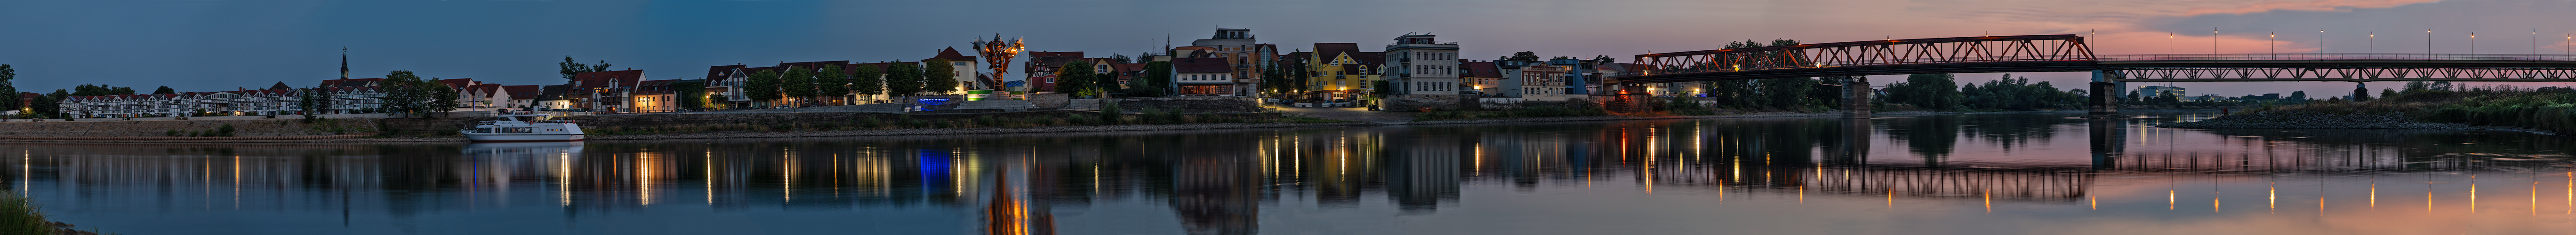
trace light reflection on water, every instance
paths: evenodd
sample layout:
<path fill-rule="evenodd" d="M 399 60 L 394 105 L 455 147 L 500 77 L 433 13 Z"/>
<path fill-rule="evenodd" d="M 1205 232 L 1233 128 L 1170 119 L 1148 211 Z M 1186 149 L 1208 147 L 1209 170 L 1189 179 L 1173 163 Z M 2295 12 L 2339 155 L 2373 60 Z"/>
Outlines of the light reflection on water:
<path fill-rule="evenodd" d="M 1288 129 L 789 139 L 738 139 L 446 145 L 182 145 L 10 144 L 0 150 L 20 154 L 2 176 L 10 188 L 29 190 L 57 220 L 124 234 L 730 234 L 889 233 L 1102 234 L 1249 233 L 1494 234 L 1691 233 L 2172 234 L 2347 233 L 2351 234 L 2556 233 L 2576 231 L 2576 173 L 2567 169 L 2563 137 L 2506 132 L 2391 130 L 2189 130 L 2146 127 L 2158 123 L 2208 117 L 2196 114 L 2120 119 L 2068 119 L 2072 114 L 1989 114 L 1876 119 L 1734 119 Z"/>

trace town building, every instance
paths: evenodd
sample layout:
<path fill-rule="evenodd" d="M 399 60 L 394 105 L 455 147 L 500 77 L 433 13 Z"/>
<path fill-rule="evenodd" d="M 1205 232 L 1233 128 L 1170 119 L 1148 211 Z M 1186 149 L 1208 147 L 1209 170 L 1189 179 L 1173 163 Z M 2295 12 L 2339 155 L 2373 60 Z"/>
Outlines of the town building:
<path fill-rule="evenodd" d="M 59 111 L 83 118 L 159 117 L 172 116 L 195 116 L 198 112 L 217 113 L 225 115 L 291 115 L 301 113 L 302 109 L 298 107 L 300 91 L 280 84 L 269 89 L 241 89 L 233 91 L 209 92 L 184 92 L 172 94 L 110 95 L 68 97 L 56 103 Z"/>
<path fill-rule="evenodd" d="M 1373 83 L 1379 79 L 1383 57 L 1381 52 L 1364 52 L 1359 50 L 1356 43 L 1313 43 L 1315 52 L 1306 54 L 1304 58 L 1290 59 L 1302 62 L 1309 76 L 1307 80 L 1309 87 L 1303 98 L 1323 100 L 1359 100 L 1359 96 L 1372 89 Z"/>
<path fill-rule="evenodd" d="M 1055 90 L 1058 82 L 1057 70 L 1067 64 L 1078 61 L 1085 61 L 1083 52 L 1055 52 L 1032 51 L 1026 52 L 1028 60 L 1023 65 L 1025 83 L 1029 92 L 1066 92 Z"/>
<path fill-rule="evenodd" d="M 1572 67 L 1555 65 L 1533 61 L 1516 61 L 1505 60 L 1491 62 L 1501 69 L 1503 78 L 1495 82 L 1499 86 L 1511 86 L 1514 91 L 1502 93 L 1507 97 L 1516 97 L 1521 98 L 1525 101 L 1567 101 L 1565 79 Z"/>
<path fill-rule="evenodd" d="M 1235 87 L 1239 85 L 1235 81 L 1237 72 L 1225 58 L 1175 58 L 1171 63 L 1175 74 L 1174 83 L 1178 88 L 1174 94 L 1182 96 L 1236 96 L 1240 94 Z"/>
<path fill-rule="evenodd" d="M 508 99 L 502 107 L 509 108 L 526 109 L 535 107 L 535 102 L 542 94 L 542 86 L 536 85 L 511 85 L 509 86 L 502 86 L 502 91 L 508 94 Z"/>
<path fill-rule="evenodd" d="M 727 108 L 750 107 L 751 100 L 743 95 L 739 87 L 749 80 L 749 71 L 746 65 L 736 64 L 738 65 L 729 65 L 711 66 L 705 78 L 707 86 L 704 91 L 708 94 L 708 101 L 713 108 Z"/>
<path fill-rule="evenodd" d="M 945 76 L 956 81 L 957 87 L 953 90 L 960 91 L 984 89 L 989 90 L 999 90 L 991 87 L 985 87 L 977 79 L 983 70 L 982 63 L 974 56 L 964 55 L 952 47 L 940 49 L 934 57 L 921 60 L 925 64 L 935 59 L 946 60 L 953 68 L 951 73 Z"/>
<path fill-rule="evenodd" d="M 632 112 L 641 113 L 666 112 L 678 111 L 676 92 L 673 88 L 674 84 L 683 80 L 652 80 L 639 82 L 629 101 L 633 103 Z"/>
<path fill-rule="evenodd" d="M 1219 58 L 1224 60 L 1232 71 L 1229 77 L 1234 77 L 1231 94 L 1239 94 L 1245 96 L 1259 96 L 1262 73 L 1268 68 L 1276 65 L 1272 63 L 1278 60 L 1277 45 L 1257 43 L 1256 37 L 1248 29 L 1220 28 L 1210 38 L 1194 40 L 1189 47 L 1175 48 L 1173 54 L 1179 57 Z"/>
<path fill-rule="evenodd" d="M 1459 103 L 1461 93 L 1472 93 L 1473 88 L 1460 81 L 1458 53 L 1460 48 L 1457 43 L 1436 41 L 1435 35 L 1419 34 L 1407 34 L 1394 39 L 1395 43 L 1387 45 L 1384 52 L 1387 87 L 1378 91 L 1387 92 L 1388 101 L 1382 104 L 1385 109 L 1406 110 L 1422 107 L 1446 107 Z"/>
<path fill-rule="evenodd" d="M 1519 97 L 1509 93 L 1517 93 L 1521 88 L 1515 84 L 1507 85 L 1500 83 L 1504 76 L 1498 65 L 1490 61 L 1475 61 L 1462 59 L 1458 61 L 1460 67 L 1457 72 L 1462 82 L 1473 88 L 1476 93 L 1489 97 Z"/>
<path fill-rule="evenodd" d="M 572 83 L 567 98 L 575 109 L 609 113 L 632 112 L 632 103 L 628 101 L 637 85 L 645 78 L 644 70 L 628 70 L 579 73 L 570 82 Z"/>
<path fill-rule="evenodd" d="M 373 113 L 381 111 L 382 98 L 386 96 L 388 92 L 384 86 L 384 78 L 364 78 L 362 79 L 335 79 L 322 81 L 315 89 L 326 92 L 324 102 L 326 102 L 325 110 L 315 113 L 326 114 Z"/>
<path fill-rule="evenodd" d="M 571 95 L 572 85 L 546 85 L 540 87 L 540 94 L 534 101 L 534 108 L 540 111 L 548 111 L 569 110 L 574 107 Z"/>
<path fill-rule="evenodd" d="M 2146 97 L 2160 97 L 2161 95 L 2168 94 L 2179 97 L 2188 96 L 2186 89 L 2180 87 L 2160 86 L 2143 86 L 2138 91 L 2138 95 Z"/>

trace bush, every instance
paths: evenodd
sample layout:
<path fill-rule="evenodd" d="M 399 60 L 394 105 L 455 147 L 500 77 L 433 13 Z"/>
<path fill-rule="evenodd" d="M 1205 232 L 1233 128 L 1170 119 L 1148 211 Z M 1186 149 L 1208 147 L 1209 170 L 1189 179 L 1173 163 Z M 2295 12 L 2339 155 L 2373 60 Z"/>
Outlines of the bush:
<path fill-rule="evenodd" d="M 236 131 L 235 127 L 229 124 L 224 124 L 217 129 L 217 134 L 227 137 L 234 136 L 234 132 Z"/>
<path fill-rule="evenodd" d="M 39 211 L 39 206 L 28 197 L 16 192 L 0 192 L 0 234 L 56 234 L 54 229 L 43 213 Z"/>

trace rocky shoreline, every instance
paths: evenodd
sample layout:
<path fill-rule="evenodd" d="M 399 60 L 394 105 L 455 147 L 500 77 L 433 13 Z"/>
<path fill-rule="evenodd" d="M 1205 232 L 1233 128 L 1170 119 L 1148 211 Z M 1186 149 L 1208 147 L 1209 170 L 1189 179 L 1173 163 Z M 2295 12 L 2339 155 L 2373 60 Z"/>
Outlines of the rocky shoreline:
<path fill-rule="evenodd" d="M 1082 132 L 1191 130 L 1360 126 L 1416 125 L 1504 123 L 1529 122 L 1606 121 L 1680 119 L 1803 117 L 1840 116 L 1840 112 L 1811 113 L 1770 112 L 1703 116 L 1602 116 L 1568 117 L 1392 122 L 1306 123 L 1232 123 L 1210 124 L 1073 126 L 1061 126 L 1022 128 L 966 128 L 822 131 L 770 132 L 724 132 L 657 134 L 607 135 L 591 135 L 589 140 L 703 139 L 710 138 L 775 138 L 921 135 Z M 136 139 L 124 140 L 87 138 L 77 139 L 0 139 L 0 142 L 103 142 L 126 143 L 372 143 L 395 142 L 464 142 L 463 137 L 398 137 L 394 138 L 361 138 L 289 140 L 279 139 L 257 140 L 170 140 Z M 1886 117 L 1960 114 L 1951 112 L 1904 111 L 1876 113 L 1872 116 Z"/>
<path fill-rule="evenodd" d="M 2270 112 L 2256 112 L 2227 115 L 2200 121 L 2169 123 L 2155 126 L 2162 128 L 2205 129 L 2228 128 L 2278 129 L 2301 128 L 2346 129 L 2494 129 L 2496 128 L 2482 128 L 2463 124 L 2419 122 L 2401 113 L 2353 114 L 2326 114 Z"/>

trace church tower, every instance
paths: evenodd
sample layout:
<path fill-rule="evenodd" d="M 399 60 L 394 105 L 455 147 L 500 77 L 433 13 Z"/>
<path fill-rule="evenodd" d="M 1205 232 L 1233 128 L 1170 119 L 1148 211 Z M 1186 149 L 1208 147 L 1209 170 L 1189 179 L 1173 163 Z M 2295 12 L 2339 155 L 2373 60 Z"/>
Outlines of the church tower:
<path fill-rule="evenodd" d="M 347 48 L 344 46 L 343 51 L 342 65 L 340 69 L 340 79 L 348 79 L 350 71 L 348 67 L 347 56 L 346 57 Z"/>

